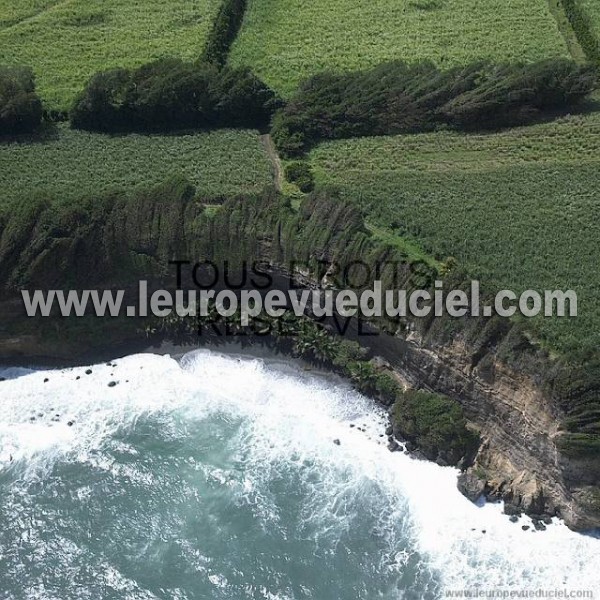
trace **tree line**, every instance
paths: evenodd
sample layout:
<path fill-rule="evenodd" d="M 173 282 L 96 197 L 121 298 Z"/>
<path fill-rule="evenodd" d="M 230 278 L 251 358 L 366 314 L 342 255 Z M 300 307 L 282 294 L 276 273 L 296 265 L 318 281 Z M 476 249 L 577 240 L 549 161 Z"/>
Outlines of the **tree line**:
<path fill-rule="evenodd" d="M 497 65 L 487 62 L 479 62 L 442 71 L 431 62 L 411 64 L 400 61 L 389 62 L 368 70 L 344 74 L 322 73 L 307 80 L 285 107 L 274 116 L 272 134 L 281 153 L 287 157 L 299 156 L 321 140 L 430 131 L 441 128 L 450 128 L 464 131 L 493 129 L 530 123 L 552 113 L 573 107 L 595 89 L 597 84 L 597 69 L 590 65 L 579 65 L 569 60 L 558 59 L 523 65 L 505 64 Z"/>
<path fill-rule="evenodd" d="M 72 127 L 96 131 L 168 131 L 180 129 L 201 129 L 217 127 L 236 127 L 261 128 L 268 126 L 272 113 L 282 104 L 277 95 L 247 68 L 220 68 L 210 63 L 188 63 L 176 58 L 164 58 L 135 69 L 114 69 L 95 75 L 76 99 L 70 114 Z"/>
<path fill-rule="evenodd" d="M 493 129 L 530 123 L 574 107 L 597 87 L 598 67 L 560 59 L 522 65 L 481 62 L 442 71 L 431 62 L 411 64 L 400 61 L 386 63 L 369 70 L 343 74 L 322 73 L 307 79 L 287 104 L 248 68 L 233 68 L 206 61 L 191 63 L 175 58 L 164 58 L 134 69 L 117 68 L 96 74 L 76 98 L 69 115 L 73 128 L 105 132 L 148 131 L 166 131 L 223 127 L 270 128 L 279 150 L 286 158 L 300 156 L 320 140 L 429 131 L 444 128 L 468 131 Z M 0 67 L 0 134 L 35 130 L 42 121 L 42 105 L 35 92 L 34 78 L 30 69 Z"/>

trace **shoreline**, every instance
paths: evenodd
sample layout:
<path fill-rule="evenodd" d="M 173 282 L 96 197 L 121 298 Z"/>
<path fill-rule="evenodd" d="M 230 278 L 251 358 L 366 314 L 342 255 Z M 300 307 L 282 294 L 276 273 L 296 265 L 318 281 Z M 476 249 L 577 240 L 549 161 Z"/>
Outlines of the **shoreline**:
<path fill-rule="evenodd" d="M 296 357 L 277 344 L 268 343 L 269 338 L 255 337 L 232 341 L 221 341 L 218 337 L 216 344 L 213 338 L 206 337 L 202 343 L 192 344 L 179 343 L 163 340 L 159 343 L 152 343 L 147 340 L 130 340 L 117 346 L 118 351 L 110 350 L 106 345 L 71 360 L 45 358 L 41 356 L 34 356 L 27 359 L 15 358 L 10 361 L 0 360 L 0 374 L 4 368 L 61 369 L 68 369 L 97 364 L 107 361 L 116 360 L 135 354 L 169 355 L 178 362 L 186 355 L 198 351 L 210 351 L 224 356 L 263 360 L 267 363 L 282 365 L 297 372 L 325 378 L 330 381 L 337 381 L 356 389 L 348 378 L 332 370 L 316 366 L 300 357 Z M 468 472 L 457 467 L 450 467 L 456 469 L 456 483 L 459 492 L 474 504 L 481 506 L 485 504 L 498 505 L 508 521 L 515 523 L 520 522 L 523 515 L 530 519 L 532 528 L 539 531 L 552 522 L 554 517 L 558 516 L 560 522 L 569 525 L 562 515 L 539 514 L 520 508 L 515 508 L 500 494 L 490 493 L 481 486 L 474 495 L 469 487 L 469 478 L 464 483 L 464 476 Z M 382 433 L 387 437 L 389 444 L 387 449 L 391 452 L 403 452 L 413 459 L 431 463 L 437 462 L 423 456 L 418 448 L 407 449 L 406 442 L 392 434 L 390 424 Z M 579 533 L 596 537 L 600 535 L 600 528 L 574 529 Z M 390 415 L 390 408 L 385 406 L 375 398 L 363 393 L 374 405 Z M 391 424 L 391 415 L 387 421 Z"/>

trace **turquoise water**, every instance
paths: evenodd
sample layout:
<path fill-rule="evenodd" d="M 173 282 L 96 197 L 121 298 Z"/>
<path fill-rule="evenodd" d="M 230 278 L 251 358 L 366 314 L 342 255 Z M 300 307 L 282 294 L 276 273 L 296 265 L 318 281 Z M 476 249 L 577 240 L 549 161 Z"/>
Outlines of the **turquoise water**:
<path fill-rule="evenodd" d="M 507 589 L 566 587 L 600 589 L 600 540 L 572 533 L 557 521 L 545 532 L 524 531 L 502 515 L 498 506 L 475 507 L 455 490 L 456 471 L 388 452 L 383 434 L 385 415 L 342 383 L 280 363 L 200 352 L 187 355 L 181 362 L 154 355 L 138 355 L 91 368 L 32 373 L 10 372 L 15 378 L 0 384 L 0 597 L 57 599 L 106 598 L 326 600 L 439 598 L 449 590 L 478 586 Z"/>

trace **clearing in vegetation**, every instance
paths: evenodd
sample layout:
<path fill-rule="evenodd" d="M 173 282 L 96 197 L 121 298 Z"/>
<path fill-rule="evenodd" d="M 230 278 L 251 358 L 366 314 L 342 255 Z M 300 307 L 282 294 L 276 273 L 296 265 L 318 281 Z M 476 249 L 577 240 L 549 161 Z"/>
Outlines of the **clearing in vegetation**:
<path fill-rule="evenodd" d="M 61 200 L 101 194 L 110 190 L 129 190 L 139 187 L 148 188 L 178 174 L 185 176 L 197 189 L 199 196 L 209 201 L 224 196 L 261 191 L 266 186 L 272 183 L 271 167 L 257 132 L 248 130 L 224 130 L 188 135 L 151 136 L 143 135 L 110 136 L 70 130 L 65 126 L 59 126 L 57 138 L 42 142 L 0 143 L 0 208 L 12 200 L 25 200 L 38 193 L 46 193 Z"/>
<path fill-rule="evenodd" d="M 554 57 L 569 57 L 569 52 L 546 0 L 371 0 L 367 2 L 352 0 L 251 0 L 239 36 L 233 46 L 230 60 L 233 65 L 248 65 L 268 84 L 279 92 L 290 96 L 301 80 L 324 70 L 343 72 L 368 68 L 393 59 L 412 61 L 430 59 L 443 68 L 465 64 L 481 59 L 488 59 L 493 62 L 512 61 L 532 61 Z"/>
<path fill-rule="evenodd" d="M 539 318 L 535 325 L 553 347 L 572 353 L 600 346 L 600 260 L 598 211 L 600 202 L 600 114 L 562 118 L 557 122 L 510 130 L 500 134 L 470 135 L 448 132 L 357 139 L 324 143 L 313 150 L 310 157 L 317 183 L 339 186 L 342 196 L 361 206 L 371 224 L 418 244 L 440 261 L 451 255 L 466 267 L 471 276 L 480 279 L 487 290 L 511 289 L 518 292 L 528 289 L 575 289 L 579 300 L 579 316 L 575 319 Z"/>
<path fill-rule="evenodd" d="M 135 67 L 164 56 L 176 56 L 188 60 L 195 60 L 201 55 L 209 31 L 220 4 L 220 0 L 146 0 L 142 3 L 125 0 L 105 0 L 100 3 L 78 0 L 57 3 L 16 0 L 0 0 L 0 20 L 6 24 L 0 27 L 0 64 L 32 66 L 36 75 L 38 92 L 49 108 L 63 112 L 68 110 L 75 96 L 96 72 L 116 67 Z"/>

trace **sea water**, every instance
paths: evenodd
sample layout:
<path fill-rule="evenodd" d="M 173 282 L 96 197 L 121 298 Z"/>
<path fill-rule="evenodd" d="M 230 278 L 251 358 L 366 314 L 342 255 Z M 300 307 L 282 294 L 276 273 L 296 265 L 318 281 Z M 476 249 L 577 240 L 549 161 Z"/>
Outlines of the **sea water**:
<path fill-rule="evenodd" d="M 600 538 L 573 533 L 557 520 L 544 531 L 536 531 L 526 517 L 512 524 L 496 504 L 473 505 L 456 490 L 456 469 L 440 467 L 387 449 L 385 413 L 342 381 L 304 370 L 290 363 L 227 355 L 201 350 L 176 359 L 145 353 L 87 368 L 41 371 L 10 369 L 0 374 L 11 379 L 0 383 L 0 598 L 78 599 L 254 599 L 277 600 L 434 599 L 465 590 L 592 590 L 600 594 Z"/>

